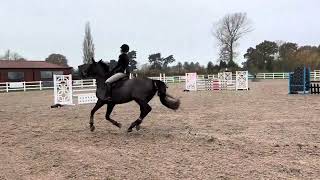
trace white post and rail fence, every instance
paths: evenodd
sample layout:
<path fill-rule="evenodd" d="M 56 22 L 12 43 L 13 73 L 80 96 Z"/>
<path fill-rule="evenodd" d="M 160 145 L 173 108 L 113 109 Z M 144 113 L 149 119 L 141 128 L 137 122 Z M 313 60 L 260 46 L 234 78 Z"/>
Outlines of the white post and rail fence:
<path fill-rule="evenodd" d="M 54 87 L 53 81 L 32 81 L 28 82 L 4 82 L 0 83 L 0 93 L 3 92 L 21 91 L 42 90 L 53 89 Z M 166 83 L 179 83 L 187 81 L 185 76 L 167 76 L 164 74 L 160 74 L 159 76 L 155 77 L 148 77 L 152 79 L 164 81 Z M 289 77 L 289 73 L 258 73 L 256 76 L 257 79 L 288 79 Z M 96 85 L 96 83 L 94 79 L 85 79 L 81 80 L 73 80 L 72 83 L 74 87 L 78 89 L 82 88 L 86 88 L 90 87 L 94 88 Z M 320 80 L 320 70 L 317 70 L 310 72 L 311 79 L 316 80 Z M 218 75 L 197 75 L 197 79 L 211 79 L 218 78 Z M 248 79 L 254 79 L 253 75 L 248 74 Z M 234 73 L 233 76 L 237 76 Z"/>

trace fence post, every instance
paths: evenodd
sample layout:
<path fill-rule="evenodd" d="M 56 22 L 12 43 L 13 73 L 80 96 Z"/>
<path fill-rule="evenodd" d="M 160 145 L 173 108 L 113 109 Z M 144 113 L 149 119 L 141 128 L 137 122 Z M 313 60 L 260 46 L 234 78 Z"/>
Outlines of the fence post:
<path fill-rule="evenodd" d="M 285 79 L 285 73 L 283 73 L 283 79 Z"/>
<path fill-rule="evenodd" d="M 9 84 L 10 83 L 6 82 L 6 91 L 9 92 Z"/>
<path fill-rule="evenodd" d="M 39 86 L 40 90 L 42 90 L 42 81 L 38 82 L 40 83 Z"/>
<path fill-rule="evenodd" d="M 273 73 L 272 72 L 273 78 L 274 79 L 275 78 L 275 74 Z"/>
<path fill-rule="evenodd" d="M 23 82 L 24 86 L 24 91 L 26 91 L 26 82 L 25 81 Z"/>

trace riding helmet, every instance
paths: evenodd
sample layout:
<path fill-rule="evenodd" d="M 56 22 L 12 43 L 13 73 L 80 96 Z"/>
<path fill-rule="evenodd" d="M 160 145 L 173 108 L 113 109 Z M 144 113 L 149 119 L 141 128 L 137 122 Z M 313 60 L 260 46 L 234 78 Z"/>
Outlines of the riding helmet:
<path fill-rule="evenodd" d="M 129 52 L 129 46 L 126 44 L 124 44 L 120 47 L 122 52 Z"/>

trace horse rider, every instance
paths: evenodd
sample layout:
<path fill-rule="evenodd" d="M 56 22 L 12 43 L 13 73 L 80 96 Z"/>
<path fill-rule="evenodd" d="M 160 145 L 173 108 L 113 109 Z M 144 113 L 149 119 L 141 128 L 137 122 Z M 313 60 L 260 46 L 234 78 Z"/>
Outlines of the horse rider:
<path fill-rule="evenodd" d="M 106 99 L 107 101 L 111 101 L 111 84 L 127 76 L 126 73 L 129 73 L 125 71 L 127 71 L 129 64 L 129 58 L 127 53 L 129 52 L 129 47 L 127 44 L 123 44 L 120 48 L 121 48 L 121 54 L 119 55 L 119 59 L 116 66 L 112 69 L 111 74 L 113 74 L 112 76 L 108 78 L 105 82 L 107 87 L 106 95 Z"/>

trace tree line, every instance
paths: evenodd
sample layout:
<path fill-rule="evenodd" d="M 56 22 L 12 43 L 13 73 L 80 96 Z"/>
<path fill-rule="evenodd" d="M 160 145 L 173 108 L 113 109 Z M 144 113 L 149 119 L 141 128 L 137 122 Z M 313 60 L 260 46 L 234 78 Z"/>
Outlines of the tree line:
<path fill-rule="evenodd" d="M 157 61 L 155 61 L 153 54 L 149 56 L 149 63 L 143 64 L 136 72 L 139 74 L 147 76 L 158 76 L 160 72 L 161 73 L 165 73 L 168 75 L 183 75 L 188 72 L 196 72 L 199 74 L 215 74 L 227 68 L 227 64 L 223 62 L 219 65 L 212 63 L 214 62 L 209 61 L 207 65 L 202 65 L 198 62 L 177 62 L 176 65 L 169 66 L 165 63 L 160 64 L 162 63 L 157 64 Z M 175 60 L 172 55 L 169 56 L 172 64 Z M 164 62 L 169 59 L 163 58 L 163 59 Z M 159 54 L 161 53 L 156 53 Z"/>
<path fill-rule="evenodd" d="M 288 72 L 293 71 L 296 67 L 305 65 L 309 66 L 313 69 L 320 69 L 320 46 L 312 46 L 308 45 L 300 46 L 296 43 L 290 42 L 277 42 L 269 41 L 265 40 L 259 44 L 254 47 L 249 47 L 243 57 L 247 60 L 243 64 L 243 68 L 249 70 L 253 74 L 260 72 Z"/>
<path fill-rule="evenodd" d="M 313 69 L 320 69 L 320 45 L 316 46 L 306 45 L 300 46 L 296 43 L 290 42 L 277 42 L 265 40 L 254 47 L 249 47 L 243 56 L 246 61 L 242 63 L 242 67 L 231 61 L 220 61 L 219 59 L 214 62 L 210 61 L 205 65 L 203 65 L 198 62 L 177 62 L 173 55 L 171 55 L 164 57 L 159 53 L 150 54 L 148 58 L 148 63 L 143 64 L 142 63 L 138 69 L 137 55 L 137 51 L 133 50 L 128 53 L 130 59 L 129 70 L 136 73 L 147 76 L 156 76 L 160 73 L 165 73 L 168 75 L 182 75 L 188 72 L 196 72 L 199 74 L 215 74 L 226 69 L 233 70 L 248 70 L 251 74 L 255 74 L 259 72 L 288 72 L 293 71 L 296 67 L 304 65 L 310 66 Z M 53 53 L 48 56 L 45 61 L 63 66 L 68 65 L 68 60 L 64 55 Z M 7 50 L 4 55 L 0 56 L 0 60 L 19 60 L 24 61 L 27 59 L 15 52 Z M 112 69 L 117 64 L 116 60 L 107 61 Z M 170 65 L 174 63 L 177 65 Z"/>
<path fill-rule="evenodd" d="M 277 42 L 265 40 L 254 47 L 249 47 L 244 55 L 245 62 L 243 62 L 241 67 L 232 60 L 224 60 L 218 59 L 214 64 L 211 60 L 206 65 L 202 65 L 198 62 L 185 62 L 183 63 L 179 62 L 173 66 L 168 66 L 166 62 L 167 58 L 161 58 L 160 54 L 159 52 L 155 58 L 154 54 L 149 56 L 149 64 L 145 64 L 137 71 L 141 74 L 152 75 L 156 75 L 160 73 L 166 73 L 172 75 L 181 75 L 187 72 L 196 72 L 199 74 L 214 74 L 227 69 L 232 71 L 241 70 L 248 70 L 252 74 L 256 74 L 260 72 L 292 72 L 297 67 L 304 66 L 304 65 L 308 66 L 312 69 L 320 69 L 320 45 L 316 46 L 306 45 L 300 46 L 296 43 L 290 42 Z M 175 62 L 173 55 L 170 55 L 170 63 Z"/>

